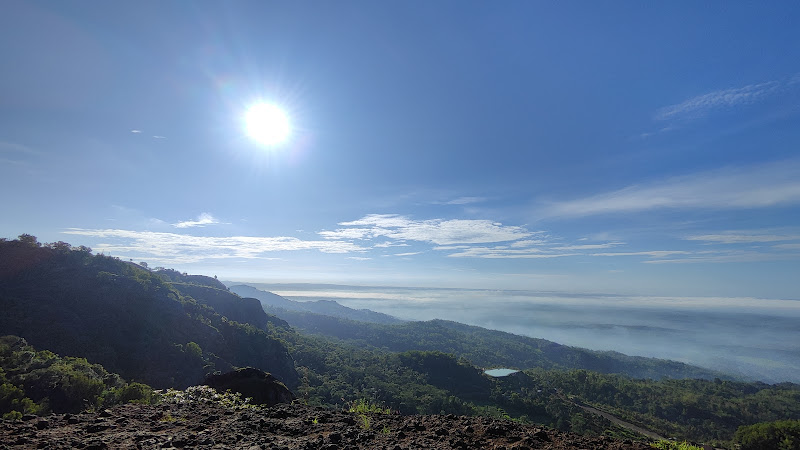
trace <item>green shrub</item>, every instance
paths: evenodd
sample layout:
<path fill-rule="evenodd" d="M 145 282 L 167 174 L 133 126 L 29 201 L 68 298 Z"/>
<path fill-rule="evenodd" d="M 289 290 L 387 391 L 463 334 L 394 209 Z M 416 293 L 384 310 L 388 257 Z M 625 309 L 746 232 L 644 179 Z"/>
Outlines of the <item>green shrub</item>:
<path fill-rule="evenodd" d="M 753 425 L 739 427 L 736 432 L 733 441 L 741 445 L 741 450 L 800 450 L 800 420 L 783 420 L 785 421 L 768 422 L 760 423 Z"/>
<path fill-rule="evenodd" d="M 362 429 L 368 430 L 371 426 L 371 422 L 368 416 L 364 415 L 365 414 L 360 414 L 359 417 L 361 421 L 361 425 Z"/>
<path fill-rule="evenodd" d="M 350 404 L 348 411 L 359 414 L 371 413 L 386 414 L 390 414 L 391 412 L 390 408 L 382 406 L 376 403 L 371 402 L 365 399 L 358 399 Z"/>
<path fill-rule="evenodd" d="M 357 415 L 361 423 L 361 427 L 366 430 L 371 428 L 371 421 L 367 414 L 390 414 L 391 412 L 390 408 L 378 404 L 362 398 L 350 403 L 348 411 Z"/>
<path fill-rule="evenodd" d="M 202 358 L 202 350 L 200 346 L 196 343 L 194 342 L 188 342 L 185 347 L 187 354 L 197 358 Z"/>
<path fill-rule="evenodd" d="M 150 386 L 139 383 L 125 384 L 119 375 L 107 372 L 101 365 L 89 363 L 85 358 L 69 357 L 61 357 L 48 350 L 37 351 L 22 338 L 14 336 L 1 336 L 0 341 L 0 415 L 12 418 L 19 414 L 71 413 L 133 401 L 143 403 L 151 403 L 156 399 Z"/>
<path fill-rule="evenodd" d="M 184 390 L 180 390 L 172 389 L 153 391 L 156 396 L 164 403 L 184 404 L 191 404 L 195 403 L 204 404 L 216 404 L 223 407 L 231 409 L 256 409 L 260 407 L 250 403 L 250 398 L 242 398 L 241 394 L 228 391 L 221 393 L 208 386 L 200 385 L 202 386 L 191 386 Z"/>
<path fill-rule="evenodd" d="M 115 395 L 117 403 L 128 403 L 153 404 L 157 397 L 154 393 L 153 389 L 149 386 L 141 383 L 134 382 L 116 390 Z"/>
<path fill-rule="evenodd" d="M 661 440 L 654 443 L 651 443 L 651 447 L 660 450 L 703 450 L 702 447 L 695 446 L 690 444 L 686 442 L 680 442 Z"/>
<path fill-rule="evenodd" d="M 2 415 L 2 418 L 6 420 L 19 420 L 21 419 L 23 415 L 18 411 L 12 411 L 6 413 Z"/>

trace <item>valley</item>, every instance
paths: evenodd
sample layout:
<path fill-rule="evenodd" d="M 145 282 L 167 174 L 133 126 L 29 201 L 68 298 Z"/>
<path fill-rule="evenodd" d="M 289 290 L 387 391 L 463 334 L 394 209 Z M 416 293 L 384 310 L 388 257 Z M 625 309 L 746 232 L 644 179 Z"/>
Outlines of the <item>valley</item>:
<path fill-rule="evenodd" d="M 0 400 L 7 418 L 53 413 L 69 413 L 106 408 L 126 401 L 124 396 L 107 394 L 125 385 L 104 385 L 99 381 L 85 381 L 97 394 L 81 406 L 61 407 L 27 375 L 38 365 L 26 363 L 22 355 L 41 355 L 43 380 L 59 366 L 48 352 L 97 364 L 120 377 L 117 383 L 140 382 L 148 389 L 183 388 L 202 383 L 206 374 L 250 365 L 273 374 L 295 394 L 297 404 L 333 411 L 347 410 L 355 401 L 366 401 L 404 417 L 443 415 L 477 417 L 550 428 L 577 435 L 623 441 L 648 441 L 629 424 L 660 436 L 730 447 L 739 427 L 773 421 L 800 418 L 800 386 L 790 383 L 771 384 L 741 380 L 726 374 L 678 362 L 590 350 L 445 320 L 402 321 L 328 302 L 298 306 L 274 294 L 248 291 L 262 298 L 241 297 L 215 279 L 161 268 L 153 270 L 62 243 L 42 244 L 30 239 L 0 242 L 0 335 L 20 336 L 4 338 L 2 383 L 15 393 Z M 519 371 L 500 377 L 488 377 L 482 369 L 502 367 Z M 98 371 L 69 376 L 76 380 L 103 380 Z M 158 398 L 140 390 L 137 398 L 153 403 Z M 372 318 L 368 321 L 352 320 L 352 316 Z"/>

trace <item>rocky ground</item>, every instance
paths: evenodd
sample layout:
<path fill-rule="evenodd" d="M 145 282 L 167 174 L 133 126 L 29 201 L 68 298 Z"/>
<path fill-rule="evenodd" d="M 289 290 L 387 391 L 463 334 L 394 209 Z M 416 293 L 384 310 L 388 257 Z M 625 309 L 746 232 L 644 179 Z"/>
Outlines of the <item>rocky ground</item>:
<path fill-rule="evenodd" d="M 645 444 L 598 437 L 583 437 L 540 427 L 487 418 L 446 415 L 436 416 L 405 416 L 390 414 L 368 414 L 360 416 L 354 413 L 296 405 L 281 404 L 269 408 L 236 410 L 213 404 L 194 404 L 135 405 L 129 404 L 94 413 L 52 415 L 44 417 L 26 416 L 20 421 L 0 421 L 0 448 L 86 449 L 227 448 L 262 449 L 633 449 L 642 450 L 651 448 Z"/>

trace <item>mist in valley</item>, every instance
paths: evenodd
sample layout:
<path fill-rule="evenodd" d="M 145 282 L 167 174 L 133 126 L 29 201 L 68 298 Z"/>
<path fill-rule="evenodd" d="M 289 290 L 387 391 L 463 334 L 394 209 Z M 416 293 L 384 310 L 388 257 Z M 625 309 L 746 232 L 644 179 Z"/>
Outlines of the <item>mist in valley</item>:
<path fill-rule="evenodd" d="M 800 301 L 745 298 L 704 298 L 627 296 L 604 294 L 576 294 L 552 292 L 347 286 L 302 284 L 260 284 L 256 286 L 296 301 L 333 300 L 354 309 L 368 309 L 408 320 L 444 319 L 527 336 L 547 339 L 561 344 L 627 354 L 677 360 L 744 378 L 772 383 L 788 381 L 800 383 L 800 343 L 796 338 L 800 314 Z"/>

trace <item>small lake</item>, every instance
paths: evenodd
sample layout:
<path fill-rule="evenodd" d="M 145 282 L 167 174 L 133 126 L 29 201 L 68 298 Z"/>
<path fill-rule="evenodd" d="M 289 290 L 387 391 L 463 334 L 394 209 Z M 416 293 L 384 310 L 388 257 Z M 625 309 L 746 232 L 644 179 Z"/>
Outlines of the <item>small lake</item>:
<path fill-rule="evenodd" d="M 496 368 L 498 369 L 494 369 L 486 370 L 484 373 L 490 376 L 495 377 L 502 377 L 507 376 L 513 373 L 519 372 L 519 370 L 503 368 Z"/>

